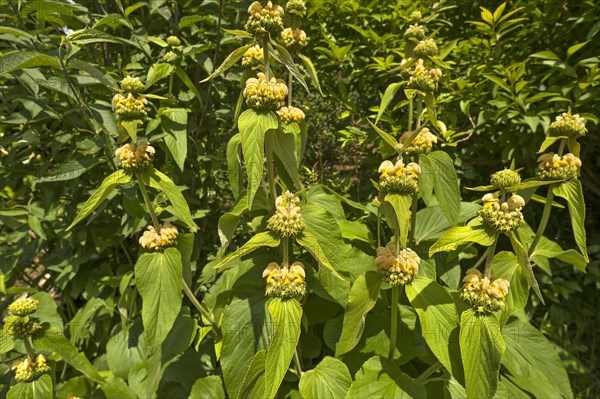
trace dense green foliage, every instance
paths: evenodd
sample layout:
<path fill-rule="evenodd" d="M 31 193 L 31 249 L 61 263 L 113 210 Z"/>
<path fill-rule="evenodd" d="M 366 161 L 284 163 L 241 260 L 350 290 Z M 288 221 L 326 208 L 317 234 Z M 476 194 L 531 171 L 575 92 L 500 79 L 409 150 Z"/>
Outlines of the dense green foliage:
<path fill-rule="evenodd" d="M 2 325 L 0 340 L 0 395 L 10 397 L 178 398 L 225 397 L 355 398 L 374 397 L 594 397 L 600 395 L 598 320 L 600 277 L 599 101 L 600 91 L 600 6 L 593 1 L 530 1 L 474 3 L 337 0 L 308 0 L 305 19 L 286 16 L 285 22 L 306 31 L 306 46 L 285 46 L 278 33 L 270 38 L 246 32 L 250 2 L 0 0 L 0 281 Z M 259 71 L 286 80 L 289 103 L 303 109 L 307 119 L 286 123 L 277 104 L 252 103 L 243 92 Z M 415 72 L 414 43 L 404 33 L 417 19 L 413 11 L 421 11 L 427 37 L 435 39 L 440 54 L 424 57 L 427 70 L 441 69 L 433 91 L 410 88 Z M 540 153 L 565 150 L 581 159 L 581 175 L 542 183 L 535 178 Z M 508 280 L 510 288 L 494 306 L 468 297 L 462 282 L 479 265 L 486 276 Z M 496 230 L 485 224 L 484 211 L 510 198 L 522 202 L 524 221 L 513 231 Z M 552 138 L 550 124 L 565 111 L 585 118 L 587 134 L 576 139 Z M 403 136 L 410 142 L 426 127 L 437 137 L 432 152 L 414 155 L 401 145 Z M 381 265 L 387 243 L 393 256 L 420 263 L 400 277 Z M 142 153 L 145 165 L 125 163 L 123 145 L 146 140 L 153 146 Z M 391 160 L 404 185 L 418 178 L 418 192 L 386 184 L 383 160 Z M 524 182 L 500 187 L 489 176 L 505 168 L 518 170 Z M 252 68 L 240 65 L 243 56 L 253 43 L 272 50 Z M 127 93 L 146 108 L 144 116 L 127 117 Z M 25 305 L 8 306 L 25 293 L 39 302 L 32 314 Z M 142 79 L 139 91 L 121 82 L 128 75 Z M 501 199 L 481 203 L 482 194 L 496 192 Z M 294 223 L 273 221 L 274 210 Z M 409 161 L 420 164 L 412 176 Z M 399 172 L 395 156 L 406 163 Z"/>

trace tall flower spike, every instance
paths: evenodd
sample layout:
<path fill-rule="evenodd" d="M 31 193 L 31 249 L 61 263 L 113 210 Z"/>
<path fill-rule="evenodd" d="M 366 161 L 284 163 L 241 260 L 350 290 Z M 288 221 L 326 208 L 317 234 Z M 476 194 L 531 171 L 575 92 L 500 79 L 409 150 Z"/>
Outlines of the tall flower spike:
<path fill-rule="evenodd" d="M 267 228 L 285 237 L 296 235 L 305 229 L 305 224 L 301 214 L 300 206 L 298 206 L 300 201 L 299 198 L 289 191 L 285 191 L 282 195 L 276 198 L 276 213 L 269 219 Z"/>
<path fill-rule="evenodd" d="M 504 309 L 505 305 L 505 298 L 508 293 L 510 284 L 507 280 L 500 278 L 488 278 L 482 275 L 480 271 L 476 269 L 468 269 L 463 282 L 463 286 L 461 296 L 464 300 L 473 306 L 474 310 L 480 313 L 489 313 Z"/>

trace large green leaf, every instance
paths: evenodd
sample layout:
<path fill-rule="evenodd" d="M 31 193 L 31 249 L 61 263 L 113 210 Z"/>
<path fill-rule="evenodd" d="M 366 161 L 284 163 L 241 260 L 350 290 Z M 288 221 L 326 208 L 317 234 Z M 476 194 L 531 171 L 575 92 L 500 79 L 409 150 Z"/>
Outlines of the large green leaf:
<path fill-rule="evenodd" d="M 156 348 L 164 341 L 172 327 L 181 307 L 182 299 L 182 262 L 180 252 L 175 248 L 168 248 L 163 252 L 154 252 L 141 254 L 136 263 L 135 268 L 136 286 L 142 298 L 142 316 L 144 331 L 148 344 L 152 348 Z"/>
<path fill-rule="evenodd" d="M 381 99 L 381 103 L 379 107 L 378 113 L 376 118 L 375 123 L 377 123 L 391 102 L 398 91 L 404 83 L 402 82 L 397 82 L 395 83 L 391 83 L 386 89 Z"/>
<path fill-rule="evenodd" d="M 579 249 L 584 257 L 585 261 L 589 263 L 589 258 L 587 253 L 586 244 L 585 215 L 585 206 L 581 182 L 575 178 L 558 185 L 554 189 L 554 194 L 567 200 L 569 212 L 575 240 Z"/>
<path fill-rule="evenodd" d="M 306 231 L 304 231 L 295 237 L 299 245 L 300 245 L 306 249 L 320 265 L 325 267 L 336 277 L 342 280 L 344 280 L 335 269 L 328 259 L 325 253 L 321 244 L 318 240 L 313 234 Z"/>
<path fill-rule="evenodd" d="M 151 65 L 148 71 L 145 87 L 146 90 L 152 86 L 152 85 L 160 80 L 173 74 L 175 67 L 174 65 L 167 63 L 158 63 Z"/>
<path fill-rule="evenodd" d="M 511 374 L 511 378 L 520 388 L 528 391 L 536 397 L 557 398 L 561 397 L 568 398 L 573 398 L 568 376 L 561 360 L 554 349 L 554 345 L 548 341 L 542 333 L 528 323 L 514 317 L 503 328 L 502 335 L 506 343 L 506 351 L 502 358 L 502 366 Z"/>
<path fill-rule="evenodd" d="M 524 274 L 529 284 L 537 295 L 542 303 L 544 303 L 544 300 L 540 290 L 539 285 L 535 277 L 527 252 L 513 231 L 508 234 L 509 237 L 518 262 L 521 266 Z"/>
<path fill-rule="evenodd" d="M 464 381 L 463 370 L 458 342 L 459 332 L 459 319 L 455 304 L 449 292 L 435 281 L 418 275 L 413 279 L 412 283 L 406 286 L 406 293 L 410 302 L 417 312 L 422 328 L 424 338 L 431 350 L 448 371 L 460 382 Z"/>
<path fill-rule="evenodd" d="M 460 212 L 460 202 L 461 200 L 457 177 L 453 162 L 449 155 L 442 151 L 434 151 L 429 154 L 419 156 L 419 163 L 422 169 L 421 173 L 433 178 L 433 186 L 438 203 L 442 210 L 448 222 L 452 225 L 457 225 Z"/>
<path fill-rule="evenodd" d="M 236 261 L 241 263 L 241 258 L 246 255 L 262 247 L 277 247 L 280 242 L 280 238 L 276 237 L 272 232 L 260 232 L 255 235 L 236 251 L 229 254 L 214 266 L 214 269 L 217 269 Z"/>
<path fill-rule="evenodd" d="M 184 165 L 187 154 L 187 136 L 188 110 L 181 108 L 164 108 L 160 110 L 162 128 L 166 134 L 164 140 L 173 158 L 183 173 L 184 170 Z"/>
<path fill-rule="evenodd" d="M 441 251 L 451 251 L 456 249 L 460 245 L 473 242 L 485 246 L 489 246 L 493 244 L 496 239 L 497 233 L 487 228 L 480 224 L 471 224 L 471 225 L 455 227 L 449 230 L 445 233 L 430 247 L 429 252 L 430 258 L 434 254 Z"/>
<path fill-rule="evenodd" d="M 409 376 L 401 371 L 396 365 L 384 358 L 379 356 L 374 356 L 365 362 L 355 376 L 355 380 L 351 385 L 345 398 L 350 399 L 381 398 L 392 399 L 400 399 L 425 398 L 425 391 L 424 387 Z"/>
<path fill-rule="evenodd" d="M 302 308 L 299 302 L 294 299 L 283 300 L 275 297 L 271 302 L 268 307 L 274 323 L 274 331 L 272 340 L 267 350 L 265 368 L 265 386 L 264 397 L 268 399 L 274 398 L 285 375 L 292 359 L 300 336 L 300 326 L 302 315 Z"/>
<path fill-rule="evenodd" d="M 352 286 L 344 314 L 344 318 L 342 332 L 336 347 L 336 356 L 338 357 L 352 350 L 359 342 L 364 329 L 366 315 L 374 306 L 378 299 L 381 287 L 381 277 L 374 271 L 370 271 L 359 276 Z"/>
<path fill-rule="evenodd" d="M 264 393 L 264 383 L 266 354 L 266 350 L 261 350 L 256 353 L 252 360 L 245 376 L 241 387 L 237 396 L 238 399 L 245 398 L 261 397 Z"/>
<path fill-rule="evenodd" d="M 223 389 L 222 382 L 220 377 L 215 375 L 204 377 L 197 380 L 194 384 L 190 393 L 189 399 L 203 399 L 207 398 L 216 399 L 225 399 L 225 394 Z"/>
<path fill-rule="evenodd" d="M 238 60 L 241 59 L 246 50 L 252 46 L 249 44 L 241 47 L 235 50 L 230 54 L 226 58 L 220 66 L 216 69 L 206 78 L 199 83 L 203 83 L 220 75 L 237 63 Z"/>
<path fill-rule="evenodd" d="M 62 331 L 57 325 L 44 323 L 45 328 L 43 335 L 32 340 L 34 347 L 40 350 L 49 350 L 53 351 L 61 357 L 66 362 L 96 382 L 103 383 L 104 380 L 98 373 L 84 355 L 79 353 L 76 347 L 64 336 Z"/>
<path fill-rule="evenodd" d="M 300 189 L 301 185 L 298 175 L 299 161 L 297 157 L 296 144 L 296 135 L 292 132 L 286 132 L 282 129 L 281 129 L 267 131 L 266 138 L 268 147 L 272 148 L 275 154 L 280 161 L 287 173 L 294 183 L 296 189 Z"/>
<path fill-rule="evenodd" d="M 51 375 L 45 374 L 36 380 L 29 382 L 21 382 L 13 385 L 7 393 L 6 399 L 46 399 L 54 397 L 53 390 L 53 385 Z"/>
<path fill-rule="evenodd" d="M 264 292 L 256 292 L 243 298 L 236 298 L 225 308 L 222 318 L 221 326 L 223 335 L 220 361 L 224 380 L 228 395 L 232 398 L 243 397 L 238 395 L 245 381 L 251 372 L 249 368 L 251 363 L 256 367 L 260 367 L 260 362 L 254 364 L 253 360 L 256 354 L 267 347 L 268 339 L 271 335 L 272 320 L 266 309 Z M 258 397 L 264 396 L 263 390 Z M 264 370 L 264 356 L 262 366 Z"/>
<path fill-rule="evenodd" d="M 497 388 L 501 358 L 506 348 L 498 321 L 494 315 L 477 314 L 473 309 L 469 309 L 462 313 L 460 335 L 460 346 L 464 367 L 467 398 L 492 398 Z"/>
<path fill-rule="evenodd" d="M 276 52 L 272 51 L 271 55 L 280 62 L 285 65 L 287 69 L 302 85 L 310 95 L 310 91 L 303 76 L 299 71 L 292 58 L 292 57 L 285 47 L 281 45 L 274 41 L 270 42 L 276 50 Z"/>
<path fill-rule="evenodd" d="M 180 220 L 193 232 L 197 231 L 197 227 L 193 219 L 187 202 L 179 189 L 171 179 L 161 172 L 151 167 L 146 173 L 150 186 L 163 192 L 167 197 L 171 203 Z"/>
<path fill-rule="evenodd" d="M 375 124 L 368 120 L 367 120 L 370 125 L 383 140 L 386 144 L 392 148 L 390 149 L 396 150 L 399 143 L 398 142 L 395 138 L 375 125 Z"/>
<path fill-rule="evenodd" d="M 418 245 L 422 241 L 438 240 L 444 232 L 452 227 L 448 222 L 447 222 L 439 205 L 435 205 L 433 206 L 429 206 L 418 211 L 416 217 L 416 226 L 414 234 L 415 241 Z M 463 223 L 474 217 L 476 213 L 481 207 L 480 205 L 468 202 L 461 202 L 461 207 L 458 222 Z"/>
<path fill-rule="evenodd" d="M 238 128 L 241 136 L 242 150 L 245 165 L 247 170 L 248 178 L 247 194 L 248 208 L 251 208 L 254 197 L 263 177 L 264 151 L 265 134 L 269 130 L 278 128 L 279 124 L 278 117 L 272 112 L 267 112 L 259 113 L 249 108 L 241 114 L 238 120 Z"/>
<path fill-rule="evenodd" d="M 131 179 L 131 175 L 123 170 L 118 170 L 104 179 L 100 186 L 90 197 L 84 204 L 75 219 L 67 229 L 69 230 L 92 213 L 110 194 L 117 186 L 128 183 Z"/>
<path fill-rule="evenodd" d="M 513 312 L 523 309 L 527 303 L 528 297 L 528 284 L 525 278 L 524 273 L 514 253 L 506 251 L 503 251 L 496 254 L 492 263 L 492 268 L 494 277 L 507 279 L 510 284 L 508 293 L 505 300 L 505 307 L 500 315 L 500 325 L 502 326 Z"/>
<path fill-rule="evenodd" d="M 341 361 L 332 357 L 326 356 L 315 368 L 304 373 L 300 379 L 299 386 L 300 392 L 305 399 L 332 399 L 345 398 L 347 392 L 352 382 L 351 376 L 346 365 Z"/>
<path fill-rule="evenodd" d="M 3 55 L 5 56 L 0 57 L 0 75 L 26 68 L 46 67 L 59 68 L 58 58 L 48 55 L 33 51 L 16 51 Z"/>
<path fill-rule="evenodd" d="M 412 196 L 395 194 L 387 194 L 385 197 L 385 202 L 390 204 L 394 210 L 395 218 L 394 222 L 400 233 L 400 243 L 402 247 L 407 247 L 407 240 L 411 218 L 411 214 Z"/>
<path fill-rule="evenodd" d="M 298 53 L 297 54 L 298 56 L 301 60 L 302 61 L 309 76 L 317 88 L 322 97 L 323 96 L 324 96 L 318 77 L 318 75 L 314 66 L 310 58 L 302 54 Z"/>
<path fill-rule="evenodd" d="M 543 259 L 556 258 L 564 262 L 571 264 L 581 272 L 585 272 L 587 264 L 586 260 L 580 253 L 573 249 L 563 250 L 559 244 L 547 238 L 542 236 L 530 257 L 532 261 L 539 265 L 546 263 Z"/>
<path fill-rule="evenodd" d="M 227 145 L 226 153 L 227 163 L 227 171 L 230 187 L 236 200 L 239 198 L 243 188 L 242 183 L 241 149 L 241 135 L 238 133 L 231 137 Z M 247 203 L 244 203 L 244 207 L 247 207 Z"/>

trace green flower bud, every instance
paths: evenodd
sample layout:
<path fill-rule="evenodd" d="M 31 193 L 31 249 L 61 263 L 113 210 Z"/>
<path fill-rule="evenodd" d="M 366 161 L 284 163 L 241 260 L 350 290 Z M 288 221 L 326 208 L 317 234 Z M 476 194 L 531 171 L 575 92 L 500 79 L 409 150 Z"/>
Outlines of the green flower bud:
<path fill-rule="evenodd" d="M 181 43 L 180 39 L 176 36 L 169 36 L 166 41 L 167 41 L 168 44 L 173 47 L 176 47 L 181 45 Z"/>
<path fill-rule="evenodd" d="M 301 232 L 305 228 L 305 224 L 301 214 L 300 206 L 298 206 L 300 199 L 287 190 L 280 196 L 276 198 L 276 213 L 268 220 L 267 228 L 285 237 L 293 236 Z"/>
<path fill-rule="evenodd" d="M 144 88 L 144 86 L 140 79 L 136 77 L 135 78 L 128 75 L 120 82 L 120 85 L 123 91 L 128 93 L 137 94 L 143 92 Z"/>
<path fill-rule="evenodd" d="M 377 255 L 375 262 L 379 274 L 386 282 L 392 286 L 406 285 L 411 282 L 414 277 L 418 272 L 419 266 L 421 261 L 419 257 L 413 250 L 406 248 L 402 250 L 396 256 L 394 245 L 391 244 L 386 247 L 379 247 L 377 250 Z"/>
<path fill-rule="evenodd" d="M 8 327 L 7 330 L 8 334 L 14 339 L 26 339 L 31 336 L 42 330 L 42 326 L 37 318 L 26 316 L 10 316 L 7 320 Z"/>
<path fill-rule="evenodd" d="M 497 188 L 501 189 L 505 189 L 520 183 L 521 182 L 521 178 L 518 172 L 509 169 L 505 169 L 494 173 L 491 177 L 491 184 Z"/>
<path fill-rule="evenodd" d="M 305 273 L 304 266 L 301 262 L 294 262 L 291 266 L 284 265 L 280 265 L 275 262 L 270 262 L 263 272 L 262 277 L 266 279 L 267 284 L 266 291 L 267 296 L 285 299 L 303 297 L 306 293 Z"/>
<path fill-rule="evenodd" d="M 285 7 L 285 13 L 290 16 L 292 15 L 300 19 L 305 18 L 307 9 L 304 0 L 289 0 Z"/>
<path fill-rule="evenodd" d="M 8 307 L 8 311 L 12 314 L 18 316 L 27 316 L 33 313 L 38 309 L 39 301 L 33 298 L 29 297 L 23 297 L 25 298 L 20 298 L 11 303 Z"/>
<path fill-rule="evenodd" d="M 578 138 L 584 136 L 588 130 L 585 127 L 585 119 L 577 114 L 573 115 L 569 113 L 564 113 L 561 115 L 556 117 L 556 120 L 550 124 L 548 131 L 548 135 L 552 137 L 561 137 Z"/>
<path fill-rule="evenodd" d="M 415 25 L 410 25 L 407 29 L 404 34 L 405 39 L 415 38 L 419 40 L 420 41 L 424 39 L 425 37 L 425 28 L 422 26 L 418 24 L 413 24 Z"/>
<path fill-rule="evenodd" d="M 168 52 L 164 54 L 162 59 L 163 59 L 164 62 L 172 64 L 173 63 L 177 60 L 178 56 L 175 52 L 171 51 L 168 51 Z"/>
<path fill-rule="evenodd" d="M 410 14 L 409 19 L 411 22 L 416 23 L 421 22 L 422 18 L 422 13 L 419 11 L 414 11 Z"/>
<path fill-rule="evenodd" d="M 436 44 L 433 39 L 428 39 L 420 41 L 414 48 L 414 53 L 417 58 L 426 58 L 430 56 L 434 56 L 438 54 L 438 48 Z"/>
<path fill-rule="evenodd" d="M 505 298 L 508 293 L 510 284 L 507 280 L 500 278 L 490 278 L 483 276 L 479 270 L 475 269 L 469 269 L 463 281 L 463 286 L 461 294 L 461 298 L 473 306 L 474 310 L 480 313 L 492 313 L 504 309 L 505 305 Z"/>

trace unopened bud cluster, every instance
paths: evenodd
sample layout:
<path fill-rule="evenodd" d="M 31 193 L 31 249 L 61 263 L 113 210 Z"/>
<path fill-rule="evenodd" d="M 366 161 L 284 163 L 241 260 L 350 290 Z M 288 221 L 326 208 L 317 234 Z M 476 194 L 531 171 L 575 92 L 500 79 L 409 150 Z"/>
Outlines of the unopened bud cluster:
<path fill-rule="evenodd" d="M 423 128 L 417 135 L 411 143 L 406 142 L 411 134 L 411 132 L 404 133 L 400 140 L 403 146 L 402 150 L 405 155 L 410 156 L 417 156 L 421 154 L 425 154 L 429 153 L 432 149 L 434 143 L 437 143 L 437 137 L 427 128 Z"/>
<path fill-rule="evenodd" d="M 6 319 L 7 329 L 7 333 L 14 339 L 26 339 L 42 329 L 39 319 L 31 316 L 38 308 L 39 302 L 33 298 L 20 298 L 12 302 L 8 307 L 8 311 L 12 314 Z"/>
<path fill-rule="evenodd" d="M 410 77 L 407 86 L 408 89 L 413 89 L 428 93 L 435 91 L 437 88 L 437 82 L 441 79 L 442 74 L 441 70 L 438 68 L 429 69 L 425 67 L 423 59 L 418 59 L 410 73 Z"/>
<path fill-rule="evenodd" d="M 415 46 L 413 50 L 414 54 L 417 58 L 423 58 L 432 57 L 438 54 L 438 47 L 432 38 L 422 40 Z"/>
<path fill-rule="evenodd" d="M 478 214 L 481 220 L 484 225 L 495 230 L 500 233 L 507 233 L 515 230 L 524 224 L 524 219 L 521 210 L 525 203 L 524 199 L 518 195 L 512 195 L 506 202 L 500 203 L 497 194 L 489 193 L 482 198 L 483 202 L 483 207 L 479 210 Z"/>
<path fill-rule="evenodd" d="M 249 6 L 248 12 L 250 15 L 246 24 L 245 29 L 256 37 L 260 37 L 270 33 L 274 35 L 279 33 L 283 28 L 283 19 L 284 11 L 282 7 L 278 5 L 275 5 L 269 0 L 264 8 L 257 0 Z"/>
<path fill-rule="evenodd" d="M 287 299 L 301 297 L 306 294 L 305 272 L 304 265 L 300 262 L 294 262 L 291 266 L 281 265 L 275 262 L 270 262 L 263 272 L 262 277 L 266 279 L 266 295 L 272 297 Z"/>
<path fill-rule="evenodd" d="M 578 138 L 585 135 L 587 131 L 585 127 L 585 119 L 577 114 L 572 115 L 568 113 L 564 113 L 556 117 L 555 121 L 550 124 L 548 131 L 548 135 L 552 137 L 561 137 Z"/>
<path fill-rule="evenodd" d="M 511 187 L 520 183 L 521 182 L 521 178 L 518 172 L 508 169 L 504 169 L 493 174 L 490 181 L 493 186 L 500 189 L 505 189 Z"/>
<path fill-rule="evenodd" d="M 306 42 L 306 33 L 302 29 L 298 28 L 292 29 L 294 28 L 286 27 L 281 33 L 281 37 L 284 44 L 286 48 L 295 49 L 301 48 L 301 47 L 305 46 Z"/>
<path fill-rule="evenodd" d="M 301 232 L 305 228 L 305 224 L 301 214 L 301 211 L 299 206 L 300 199 L 292 193 L 286 190 L 282 195 L 276 198 L 276 212 L 269 220 L 267 225 L 268 229 L 286 237 L 295 235 Z"/>
<path fill-rule="evenodd" d="M 128 75 L 119 83 L 123 92 L 128 93 L 134 94 L 139 94 L 143 92 L 144 88 L 143 84 L 138 77 L 132 77 Z"/>
<path fill-rule="evenodd" d="M 418 272 L 419 266 L 421 261 L 418 255 L 413 250 L 406 248 L 402 250 L 397 256 L 393 250 L 393 243 L 386 247 L 379 247 L 377 250 L 377 255 L 375 262 L 379 274 L 386 282 L 392 286 L 406 285 L 411 282 L 413 278 Z"/>
<path fill-rule="evenodd" d="M 293 122 L 301 123 L 305 119 L 305 115 L 303 111 L 299 108 L 292 106 L 284 106 L 277 111 L 277 113 L 281 119 L 284 124 L 289 124 Z"/>
<path fill-rule="evenodd" d="M 178 57 L 178 55 L 173 51 L 167 51 L 163 56 L 163 58 L 162 58 L 164 62 L 172 64 L 173 62 L 174 64 Z"/>
<path fill-rule="evenodd" d="M 30 382 L 36 380 L 44 374 L 48 373 L 50 369 L 46 362 L 46 358 L 40 353 L 33 362 L 28 357 L 22 361 L 15 364 L 12 368 L 15 372 L 15 380 L 18 382 Z"/>
<path fill-rule="evenodd" d="M 257 44 L 252 46 L 246 50 L 242 57 L 242 66 L 253 67 L 260 66 L 263 61 L 264 57 L 264 52 L 262 48 Z"/>
<path fill-rule="evenodd" d="M 463 281 L 463 286 L 461 295 L 462 299 L 472 305 L 475 311 L 482 313 L 489 313 L 504 309 L 505 305 L 505 298 L 508 293 L 510 282 L 501 278 L 490 278 L 483 276 L 479 270 L 475 269 L 469 269 Z"/>
<path fill-rule="evenodd" d="M 136 144 L 128 143 L 118 148 L 115 152 L 115 156 L 119 159 L 120 165 L 124 170 L 143 169 L 152 165 L 155 153 L 155 149 L 150 145 L 148 141 L 142 141 Z"/>
<path fill-rule="evenodd" d="M 139 239 L 139 243 L 143 248 L 160 251 L 167 247 L 174 245 L 178 234 L 177 228 L 168 222 L 165 223 L 160 225 L 159 226 L 158 232 L 155 226 L 149 225 L 146 230 Z"/>
<path fill-rule="evenodd" d="M 286 15 L 291 16 L 289 15 L 293 15 L 299 18 L 305 18 L 307 9 L 304 0 L 289 0 L 286 4 L 285 9 Z"/>
<path fill-rule="evenodd" d="M 176 36 L 169 36 L 166 41 L 167 41 L 167 44 L 172 47 L 177 47 L 181 45 L 181 43 L 180 39 Z"/>
<path fill-rule="evenodd" d="M 537 179 L 542 180 L 565 180 L 577 177 L 579 173 L 582 163 L 580 159 L 570 152 L 562 157 L 554 153 L 547 153 L 542 155 L 538 159 L 538 168 L 536 174 Z"/>
<path fill-rule="evenodd" d="M 382 193 L 403 194 L 412 194 L 418 192 L 418 179 L 421 172 L 421 168 L 418 164 L 411 162 L 405 166 L 401 159 L 394 164 L 388 160 L 382 162 L 378 170 L 380 174 L 380 189 Z"/>
<path fill-rule="evenodd" d="M 420 41 L 424 39 L 426 33 L 425 28 L 417 23 L 410 25 L 406 30 L 403 36 L 407 39 L 414 38 Z"/>
<path fill-rule="evenodd" d="M 272 78 L 268 81 L 264 73 L 259 72 L 256 78 L 251 78 L 247 80 L 244 88 L 243 95 L 248 106 L 256 110 L 262 111 L 271 110 L 276 110 L 280 108 L 284 105 L 286 97 L 288 93 L 288 88 L 283 80 Z"/>
<path fill-rule="evenodd" d="M 12 314 L 18 316 L 27 316 L 33 313 L 38 309 L 39 301 L 33 298 L 29 297 L 23 297 L 25 298 L 20 298 L 11 303 L 8 307 L 8 311 Z"/>

